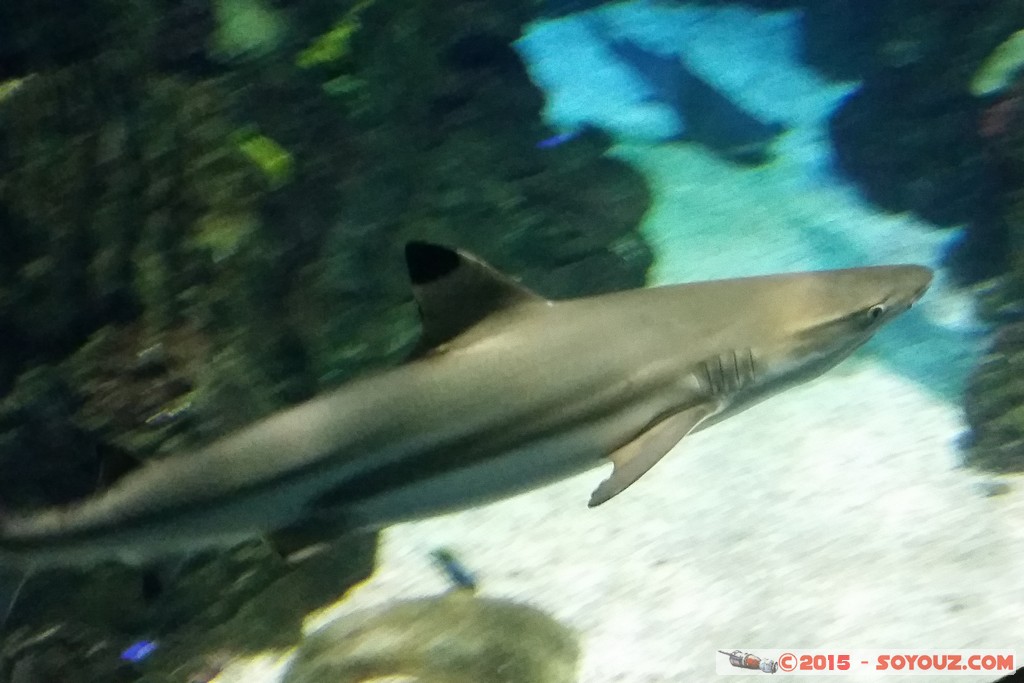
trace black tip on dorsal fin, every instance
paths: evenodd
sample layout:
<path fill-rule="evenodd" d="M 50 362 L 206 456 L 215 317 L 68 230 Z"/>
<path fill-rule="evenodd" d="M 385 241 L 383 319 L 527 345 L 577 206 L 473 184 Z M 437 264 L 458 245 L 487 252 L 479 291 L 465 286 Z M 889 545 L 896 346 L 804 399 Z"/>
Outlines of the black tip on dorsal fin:
<path fill-rule="evenodd" d="M 406 244 L 405 251 L 406 261 L 410 278 L 413 285 L 424 285 L 444 277 L 458 268 L 460 261 L 459 254 L 449 248 L 421 241 L 412 241 Z"/>
<path fill-rule="evenodd" d="M 423 331 L 421 343 L 413 357 L 450 341 L 493 313 L 530 301 L 543 301 L 544 299 L 470 253 L 420 241 L 410 241 L 405 248 L 407 266 L 415 297 L 419 307 Z"/>

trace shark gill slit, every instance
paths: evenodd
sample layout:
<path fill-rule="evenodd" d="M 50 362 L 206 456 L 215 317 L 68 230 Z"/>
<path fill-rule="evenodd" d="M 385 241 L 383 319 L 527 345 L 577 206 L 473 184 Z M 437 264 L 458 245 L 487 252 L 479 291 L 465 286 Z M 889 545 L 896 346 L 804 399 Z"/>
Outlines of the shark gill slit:
<path fill-rule="evenodd" d="M 757 370 L 752 349 L 748 348 L 741 350 L 733 349 L 702 362 L 703 376 L 698 372 L 695 376 L 702 389 L 712 396 L 726 395 L 737 392 L 757 381 Z"/>
<path fill-rule="evenodd" d="M 715 395 L 714 386 L 711 375 L 709 363 L 705 362 L 701 364 L 704 371 L 706 383 L 704 390 L 710 395 Z"/>

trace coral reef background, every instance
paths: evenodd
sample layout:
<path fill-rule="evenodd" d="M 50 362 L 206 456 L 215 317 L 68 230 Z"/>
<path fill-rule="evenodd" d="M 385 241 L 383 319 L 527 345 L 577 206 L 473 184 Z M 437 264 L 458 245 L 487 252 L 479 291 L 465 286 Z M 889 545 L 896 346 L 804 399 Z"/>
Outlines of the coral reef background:
<path fill-rule="evenodd" d="M 824 548 L 769 535 L 776 564 L 732 552 L 699 532 L 678 530 L 681 499 L 707 517 L 721 507 L 713 492 L 754 471 L 779 479 L 756 502 L 764 507 L 785 497 L 771 528 L 793 527 L 810 540 L 830 530 L 800 527 L 802 511 L 820 504 L 845 520 L 856 511 L 865 525 L 897 521 L 887 542 L 912 541 L 887 567 L 907 581 L 931 546 L 949 551 L 906 604 L 942 645 L 963 642 L 961 631 L 942 631 L 958 612 L 966 630 L 1021 639 L 1003 613 L 1021 605 L 1016 532 L 1001 521 L 1020 514 L 1019 494 L 981 477 L 979 487 L 957 472 L 956 433 L 967 462 L 998 472 L 1024 470 L 1023 196 L 1024 83 L 1011 67 L 1001 88 L 971 89 L 981 67 L 1024 23 L 1019 3 L 770 0 L 624 3 L 603 8 L 620 34 L 673 49 L 732 98 L 789 124 L 772 165 L 742 171 L 683 144 L 658 147 L 618 141 L 592 126 L 558 144 L 541 144 L 580 121 L 615 133 L 612 88 L 590 88 L 587 117 L 544 68 L 542 33 L 567 24 L 528 25 L 533 19 L 594 9 L 591 0 L 438 3 L 419 0 L 87 0 L 71 11 L 53 0 L 3 0 L 0 17 L 0 502 L 16 509 L 64 502 L 86 495 L 136 462 L 195 447 L 267 413 L 405 356 L 418 334 L 399 249 L 410 237 L 466 246 L 548 296 L 561 297 L 685 279 L 900 259 L 948 264 L 938 293 L 872 352 L 874 360 L 831 386 L 861 398 L 856 407 L 820 412 L 835 422 L 808 420 L 833 394 L 819 385 L 745 426 L 763 444 L 724 469 L 742 426 L 704 443 L 709 454 L 664 472 L 665 481 L 704 482 L 682 489 L 669 485 L 617 510 L 620 521 L 570 518 L 569 529 L 603 555 L 636 558 L 615 572 L 581 553 L 556 572 L 580 588 L 604 583 L 602 608 L 540 574 L 554 556 L 544 549 L 567 533 L 552 511 L 580 504 L 578 480 L 489 511 L 395 530 L 380 572 L 388 596 L 406 594 L 418 570 L 403 558 L 420 550 L 409 534 L 458 539 L 499 566 L 495 537 L 528 528 L 498 590 L 544 596 L 555 585 L 593 613 L 552 606 L 600 645 L 621 636 L 648 644 L 657 667 L 621 672 L 624 676 L 663 672 L 669 645 L 624 606 L 642 576 L 683 576 L 696 594 L 709 582 L 731 595 L 746 578 L 727 572 L 708 577 L 681 555 L 658 555 L 666 543 L 787 580 L 788 612 L 815 638 L 811 589 L 849 586 L 846 569 L 884 550 L 850 527 Z M 95 680 L 136 680 L 141 671 L 115 654 L 143 634 L 162 645 L 141 667 L 153 680 L 203 669 L 223 654 L 293 646 L 307 612 L 338 597 L 375 568 L 375 536 L 346 541 L 299 570 L 259 543 L 146 570 L 115 567 L 38 576 L 27 584 L 5 628 L 0 673 L 31 671 L 39 681 L 73 667 Z M 761 588 L 758 603 L 672 603 L 699 622 L 754 612 L 771 597 Z M 755 509 L 730 500 L 732 517 L 716 518 L 733 540 L 758 538 Z M 829 612 L 840 638 L 885 615 L 861 613 L 853 597 Z M 874 483 L 833 509 L 823 497 L 852 471 Z M 951 291 L 953 282 L 978 290 L 980 323 Z M 877 602 L 896 600 L 876 579 L 859 592 Z M 615 65 L 589 63 L 574 84 L 587 84 Z M 664 536 L 622 540 L 640 519 Z M 727 635 L 754 642 L 768 621 Z M 576 41 L 558 52 L 563 63 L 589 49 Z M 881 519 L 861 508 L 882 494 Z M 675 645 L 697 653 L 707 642 L 690 639 Z M 903 459 L 856 461 L 866 451 Z M 843 553 L 841 543 L 860 544 L 864 556 Z M 666 583 L 650 583 L 651 609 Z M 814 495 L 785 481 L 815 482 Z M 679 675 L 700 667 L 680 658 Z M 725 474 L 701 479 L 691 467 Z"/>

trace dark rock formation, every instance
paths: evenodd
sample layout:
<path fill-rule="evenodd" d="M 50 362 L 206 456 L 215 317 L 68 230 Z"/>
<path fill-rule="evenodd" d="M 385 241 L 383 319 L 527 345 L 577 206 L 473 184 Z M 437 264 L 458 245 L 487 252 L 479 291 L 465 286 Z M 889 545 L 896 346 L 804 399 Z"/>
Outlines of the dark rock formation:
<path fill-rule="evenodd" d="M 1024 5 L 956 0 L 938 4 L 920 0 L 895 3 L 882 0 L 744 0 L 744 4 L 763 10 L 797 9 L 803 12 L 802 50 L 805 61 L 825 75 L 840 80 L 860 80 L 864 85 L 840 106 L 830 124 L 838 167 L 874 202 L 889 211 L 911 211 L 942 226 L 967 224 L 967 235 L 950 261 L 961 278 L 972 282 L 993 275 L 1006 267 L 1006 227 L 1000 212 L 1000 180 L 986 159 L 979 129 L 979 117 L 987 103 L 969 94 L 969 82 L 989 52 L 1024 22 Z M 715 0 L 704 0 L 704 4 L 722 4 Z"/>
<path fill-rule="evenodd" d="M 540 610 L 522 602 L 477 596 L 470 591 L 457 589 L 435 597 L 403 601 L 341 617 L 305 639 L 283 678 L 284 683 L 318 683 L 325 681 L 356 683 L 374 678 L 407 677 L 415 682 L 478 683 L 486 680 L 505 683 L 572 683 L 576 681 L 579 653 L 578 634 Z"/>
<path fill-rule="evenodd" d="M 865 85 L 845 102 L 830 123 L 839 166 L 880 206 L 891 211 L 911 211 L 940 225 L 967 224 L 967 235 L 953 261 L 963 278 L 972 280 L 998 273 L 1002 261 L 1004 227 L 998 211 L 998 182 L 982 150 L 978 121 L 983 103 L 969 94 L 969 82 L 988 53 L 1024 19 L 1021 9 L 962 1 L 939 4 L 923 2 L 889 3 L 872 0 L 866 3 L 834 0 L 807 4 L 805 55 L 812 64 L 834 77 L 862 79 Z"/>
<path fill-rule="evenodd" d="M 260 542 L 243 545 L 227 553 L 205 553 L 178 564 L 147 570 L 110 564 L 85 574 L 62 571 L 45 573 L 26 585 L 11 619 L 18 625 L 8 627 L 0 647 L 0 680 L 57 683 L 68 680 L 68 671 L 74 671 L 81 681 L 208 681 L 219 667 L 240 654 L 291 647 L 301 638 L 302 621 L 309 612 L 338 599 L 350 586 L 372 573 L 376 541 L 375 534 L 348 539 L 305 561 L 297 571 Z M 156 647 L 145 660 L 135 663 L 121 656 L 128 646 L 143 641 Z"/>
<path fill-rule="evenodd" d="M 551 297 L 641 285 L 652 256 L 635 229 L 649 201 L 641 176 L 604 155 L 609 141 L 589 134 L 550 150 L 535 145 L 552 134 L 539 123 L 542 100 L 510 46 L 537 3 L 328 2 L 324 0 L 257 2 L 263 34 L 230 35 L 223 9 L 247 3 L 199 0 L 89 0 L 68 13 L 59 3 L 9 0 L 0 7 L 0 382 L 0 501 L 25 508 L 63 502 L 85 495 L 119 469 L 107 463 L 156 457 L 197 446 L 272 411 L 310 396 L 366 368 L 399 361 L 417 339 L 416 318 L 400 252 L 406 239 L 428 239 L 469 248 Z M 162 675 L 173 662 L 198 662 L 213 646 L 249 650 L 294 637 L 302 613 L 334 597 L 370 570 L 373 542 L 341 542 L 325 569 L 286 566 L 264 548 L 245 547 L 151 572 L 122 568 L 37 576 L 27 584 L 7 626 L 13 643 L 31 642 L 37 654 L 51 642 L 86 671 L 78 641 L 125 645 L 141 635 L 164 640 L 146 671 Z M 60 617 L 79 633 L 39 638 Z M 31 655 L 3 652 L 7 664 Z M 69 587 L 82 599 L 63 605 Z M 278 615 L 274 599 L 290 602 Z"/>
<path fill-rule="evenodd" d="M 967 388 L 965 409 L 972 431 L 965 443 L 967 464 L 998 472 L 1024 471 L 1024 321 L 1001 325 L 997 328 L 991 347 L 976 368 Z"/>
<path fill-rule="evenodd" d="M 1019 79 L 1004 91 L 990 98 L 982 117 L 986 154 L 1000 181 L 1002 213 L 1006 231 L 1001 247 L 1007 268 L 981 296 L 982 314 L 994 327 L 991 345 L 974 372 L 965 392 L 965 409 L 972 431 L 965 444 L 967 462 L 982 468 L 998 471 L 1024 471 L 1024 321 L 1024 79 Z"/>
<path fill-rule="evenodd" d="M 1000 471 L 1024 470 L 1024 389 L 1019 380 L 1022 348 L 1020 326 L 1024 320 L 1024 82 L 986 96 L 972 93 L 971 82 L 993 50 L 1024 24 L 1024 3 L 983 3 L 967 0 L 936 3 L 920 0 L 895 3 L 879 0 L 747 0 L 746 4 L 764 9 L 798 8 L 804 12 L 803 54 L 807 62 L 832 78 L 862 81 L 862 85 L 835 113 L 829 125 L 838 166 L 877 205 L 891 211 L 911 211 L 942 226 L 966 225 L 965 235 L 948 258 L 954 274 L 967 283 L 999 278 L 983 299 L 983 315 L 996 326 L 992 347 L 969 383 L 964 402 L 973 433 L 965 444 L 967 462 Z"/>
<path fill-rule="evenodd" d="M 833 1 L 808 5 L 807 57 L 829 74 L 864 79 L 864 85 L 835 115 L 830 126 L 840 165 L 879 206 L 895 211 L 910 210 L 941 225 L 966 224 L 966 234 L 950 263 L 965 281 L 996 276 L 1001 280 L 984 299 L 983 313 L 996 327 L 992 347 L 972 376 L 965 395 L 965 407 L 973 432 L 966 442 L 966 462 L 997 471 L 1024 470 L 1024 387 L 1020 385 L 1021 332 L 1024 291 L 1024 126 L 1019 89 L 982 97 L 971 93 L 971 81 L 991 51 L 1024 23 L 1024 5 L 1017 3 L 994 5 L 963 0 L 939 5 L 923 2 L 890 3 Z"/>

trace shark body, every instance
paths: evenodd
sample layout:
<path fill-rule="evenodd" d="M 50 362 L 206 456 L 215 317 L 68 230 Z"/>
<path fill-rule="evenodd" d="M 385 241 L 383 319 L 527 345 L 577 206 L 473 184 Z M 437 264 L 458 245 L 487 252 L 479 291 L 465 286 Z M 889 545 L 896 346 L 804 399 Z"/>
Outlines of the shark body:
<path fill-rule="evenodd" d="M 404 365 L 356 380 L 295 407 L 281 411 L 193 453 L 174 455 L 130 472 L 108 489 L 78 503 L 0 520 L 0 565 L 29 572 L 44 566 L 88 565 L 113 559 L 134 563 L 286 531 L 314 541 L 466 508 L 520 493 L 612 460 L 614 471 L 592 494 L 590 506 L 601 504 L 631 485 L 688 433 L 706 428 L 790 386 L 814 378 L 843 359 L 919 298 L 931 282 L 931 270 L 917 265 L 884 266 L 701 282 L 552 302 L 530 292 L 470 254 L 424 243 L 410 243 L 405 252 L 424 328 L 420 353 Z"/>

